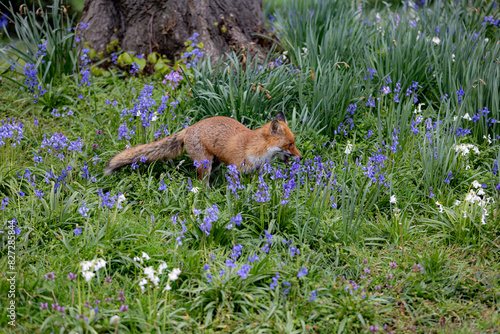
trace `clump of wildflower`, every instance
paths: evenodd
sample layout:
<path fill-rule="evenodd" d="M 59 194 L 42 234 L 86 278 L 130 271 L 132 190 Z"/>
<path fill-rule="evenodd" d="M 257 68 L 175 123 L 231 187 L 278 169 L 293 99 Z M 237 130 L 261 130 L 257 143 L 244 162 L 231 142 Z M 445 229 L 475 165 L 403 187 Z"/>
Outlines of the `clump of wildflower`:
<path fill-rule="evenodd" d="M 84 261 L 80 263 L 80 270 L 83 277 L 85 278 L 86 282 L 90 282 L 95 275 L 95 273 L 106 266 L 106 261 L 100 258 L 98 258 L 91 261 Z"/>
<path fill-rule="evenodd" d="M 20 140 L 24 138 L 23 124 L 19 122 L 16 122 L 14 118 L 10 119 L 0 121 L 0 147 L 7 144 L 5 140 L 9 139 L 12 140 L 12 147 L 15 147 L 20 144 Z"/>
<path fill-rule="evenodd" d="M 172 90 L 176 89 L 178 86 L 180 81 L 184 79 L 183 78 L 179 71 L 170 70 L 172 71 L 164 76 L 163 84 L 168 84 Z"/>
<path fill-rule="evenodd" d="M 474 151 L 476 154 L 480 154 L 480 153 L 479 149 L 475 146 L 471 144 L 459 144 L 452 147 L 454 148 L 456 152 L 460 152 L 462 157 L 470 153 L 470 150 Z"/>

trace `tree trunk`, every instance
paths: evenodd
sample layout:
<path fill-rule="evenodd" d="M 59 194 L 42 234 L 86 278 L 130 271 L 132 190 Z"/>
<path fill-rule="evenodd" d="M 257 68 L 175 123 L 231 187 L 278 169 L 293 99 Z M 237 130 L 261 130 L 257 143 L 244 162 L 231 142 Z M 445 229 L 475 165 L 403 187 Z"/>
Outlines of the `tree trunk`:
<path fill-rule="evenodd" d="M 263 20 L 262 9 L 262 0 L 109 0 L 86 0 L 81 22 L 90 24 L 84 35 L 85 40 L 97 51 L 105 51 L 107 45 L 116 39 L 124 51 L 134 51 L 138 54 L 149 54 L 155 51 L 172 59 L 178 57 L 185 48 L 184 44 L 195 32 L 199 33 L 198 41 L 204 44 L 203 52 L 216 58 L 231 49 L 236 50 L 243 46 L 256 51 L 262 50 L 258 43 L 260 39 L 253 32 L 262 33 Z"/>

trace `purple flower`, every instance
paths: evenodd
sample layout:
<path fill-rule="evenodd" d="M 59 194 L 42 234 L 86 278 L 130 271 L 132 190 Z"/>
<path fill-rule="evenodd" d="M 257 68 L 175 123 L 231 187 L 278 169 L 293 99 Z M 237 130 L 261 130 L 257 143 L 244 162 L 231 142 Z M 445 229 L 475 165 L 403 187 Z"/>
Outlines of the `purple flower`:
<path fill-rule="evenodd" d="M 82 231 L 82 229 L 78 227 L 73 230 L 73 231 L 76 236 L 77 236 L 81 235 Z"/>
<path fill-rule="evenodd" d="M 35 194 L 41 201 L 42 197 L 45 195 L 44 192 L 40 189 L 41 190 L 36 189 L 35 190 Z"/>
<path fill-rule="evenodd" d="M 55 277 L 54 272 L 50 272 L 50 273 L 45 274 L 45 278 L 48 280 L 50 280 L 55 281 Z"/>
<path fill-rule="evenodd" d="M 389 262 L 391 263 L 389 264 L 392 269 L 396 268 L 397 267 L 399 266 L 395 263 L 397 262 L 391 261 L 393 262 Z"/>
<path fill-rule="evenodd" d="M 258 254 L 254 254 L 254 255 L 248 257 L 248 261 L 252 263 L 256 261 L 259 261 L 260 260 L 258 256 L 256 255 Z"/>
<path fill-rule="evenodd" d="M 369 97 L 367 102 L 366 105 L 366 106 L 370 107 L 374 107 L 376 106 L 375 103 L 375 98 Z"/>
<path fill-rule="evenodd" d="M 48 303 L 46 303 L 40 302 L 40 310 L 47 309 L 48 309 Z"/>
<path fill-rule="evenodd" d="M 240 213 L 239 212 L 236 216 L 231 218 L 230 221 L 232 223 L 237 224 L 235 225 L 240 226 L 242 221 L 242 217 Z"/>
<path fill-rule="evenodd" d="M 282 284 L 283 287 L 285 287 L 286 285 L 287 289 L 286 287 L 283 291 L 283 294 L 286 295 L 290 292 L 290 289 L 287 287 L 290 287 L 291 285 L 292 284 L 286 281 L 285 280 Z"/>
<path fill-rule="evenodd" d="M 243 247 L 242 245 L 235 245 L 233 248 L 233 253 L 229 256 L 235 260 L 238 259 L 241 254 Z"/>
<path fill-rule="evenodd" d="M 463 97 L 465 93 L 462 88 L 461 86 L 460 89 L 456 92 L 458 100 L 459 105 L 462 101 L 462 97 Z"/>
<path fill-rule="evenodd" d="M 311 292 L 311 299 L 310 297 L 309 302 L 315 301 L 317 298 L 317 292 L 318 290 L 317 289 Z"/>
<path fill-rule="evenodd" d="M 373 68 L 368 68 L 367 71 L 370 77 L 370 79 L 373 79 L 373 74 L 377 73 L 376 72 Z M 368 80 L 367 75 L 365 75 L 364 80 Z"/>
<path fill-rule="evenodd" d="M 86 206 L 86 202 L 83 202 L 81 207 L 80 207 L 78 211 L 83 217 L 87 217 L 88 215 L 89 210 Z"/>
<path fill-rule="evenodd" d="M 278 278 L 279 280 L 280 276 L 278 272 L 276 272 L 276 274 L 272 279 L 272 281 L 270 285 L 270 289 L 273 290 L 274 290 L 278 283 Z"/>
<path fill-rule="evenodd" d="M 133 74 L 139 72 L 140 69 L 138 65 L 134 62 L 131 65 L 131 69 L 129 73 Z"/>
<path fill-rule="evenodd" d="M 171 89 L 174 89 L 178 87 L 179 83 L 179 81 L 183 80 L 183 78 L 178 71 L 171 70 L 171 71 L 169 74 L 165 75 L 165 79 L 163 81 L 164 85 L 168 83 Z"/>
<path fill-rule="evenodd" d="M 67 276 L 68 279 L 72 281 L 77 278 L 77 274 L 73 274 L 71 271 Z"/>
<path fill-rule="evenodd" d="M 237 274 L 240 275 L 241 279 L 246 279 L 248 276 L 250 269 L 252 268 L 251 265 L 247 264 L 244 264 L 241 269 L 237 271 Z"/>
<path fill-rule="evenodd" d="M 232 261 L 233 260 L 227 259 L 226 262 L 226 266 L 230 268 L 234 268 L 238 266 Z"/>
<path fill-rule="evenodd" d="M 385 95 L 386 95 L 392 92 L 391 91 L 391 90 L 389 86 L 384 86 L 380 91 Z"/>
<path fill-rule="evenodd" d="M 121 311 L 119 312 L 125 312 L 129 309 L 129 305 L 124 305 L 122 304 L 119 310 Z"/>
<path fill-rule="evenodd" d="M 420 273 L 424 271 L 424 269 L 421 265 L 416 263 L 412 268 L 415 272 L 420 272 Z"/>
<path fill-rule="evenodd" d="M 302 266 L 297 275 L 298 279 L 299 278 L 307 275 L 308 273 L 308 272 L 307 268 L 303 267 Z"/>
<path fill-rule="evenodd" d="M 5 210 L 7 207 L 9 203 L 9 197 L 4 197 L 2 200 L 1 206 L 1 210 Z"/>

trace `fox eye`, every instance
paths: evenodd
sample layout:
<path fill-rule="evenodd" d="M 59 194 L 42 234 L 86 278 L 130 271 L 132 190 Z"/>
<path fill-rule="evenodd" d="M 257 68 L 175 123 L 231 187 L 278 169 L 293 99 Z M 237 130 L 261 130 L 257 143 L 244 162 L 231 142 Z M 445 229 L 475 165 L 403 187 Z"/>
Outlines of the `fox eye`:
<path fill-rule="evenodd" d="M 289 148 L 293 148 L 294 144 L 292 143 L 290 143 L 289 146 Z"/>

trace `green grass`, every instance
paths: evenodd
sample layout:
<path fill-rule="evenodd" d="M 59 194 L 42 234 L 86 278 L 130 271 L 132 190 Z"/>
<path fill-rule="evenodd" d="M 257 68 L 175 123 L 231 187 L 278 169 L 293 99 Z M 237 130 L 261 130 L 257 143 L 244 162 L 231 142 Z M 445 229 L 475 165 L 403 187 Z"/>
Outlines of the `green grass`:
<path fill-rule="evenodd" d="M 267 3 L 265 9 L 275 14 L 276 46 L 261 65 L 256 58 L 231 55 L 215 64 L 203 59 L 196 68 L 182 72 L 183 79 L 175 90 L 154 76 L 134 75 L 111 66 L 107 76 L 90 76 L 90 87 L 77 75 L 58 74 L 36 104 L 25 84 L 23 71 L 11 72 L 3 62 L 0 89 L 0 185 L 2 245 L 0 263 L 0 309 L 5 310 L 14 300 L 17 329 L 12 327 L 5 311 L 0 318 L 1 333 L 153 333 L 188 332 L 365 333 L 374 332 L 488 333 L 500 330 L 500 222 L 499 125 L 491 120 L 499 118 L 498 84 L 500 75 L 498 27 L 482 24 L 484 16 L 500 17 L 499 10 L 486 1 L 474 3 L 475 12 L 466 2 L 440 3 L 418 10 L 366 4 L 360 14 L 350 1 L 324 2 L 275 1 Z M 223 167 L 212 175 L 209 190 L 196 177 L 196 170 L 187 154 L 175 160 L 128 167 L 111 176 L 102 176 L 105 163 L 120 150 L 175 132 L 203 118 L 219 115 L 231 116 L 253 129 L 265 123 L 279 110 L 284 110 L 304 161 L 288 167 L 278 161 L 253 174 L 235 176 Z M 81 263 L 101 259 L 107 262 L 88 283 L 83 276 Z M 18 233 L 10 239 L 8 222 L 15 218 Z M 9 239 L 15 241 L 15 262 L 9 262 Z M 11 272 L 15 272 L 15 298 L 9 297 Z M 126 138 L 119 130 L 124 124 L 136 133 Z M 145 279 L 154 268 L 158 285 Z M 431 42 L 439 25 L 440 44 Z M 208 236 L 199 225 L 212 223 Z M 36 80 L 46 85 L 42 68 Z M 232 218 L 240 214 L 243 221 L 237 226 Z M 460 104 L 456 91 L 465 90 Z M 232 188 L 237 176 L 242 187 Z M 161 264 L 169 265 L 160 275 L 158 271 Z M 467 143 L 470 153 L 460 153 Z M 157 119 L 145 122 L 147 114 Z M 174 268 L 182 270 L 177 279 Z"/>

